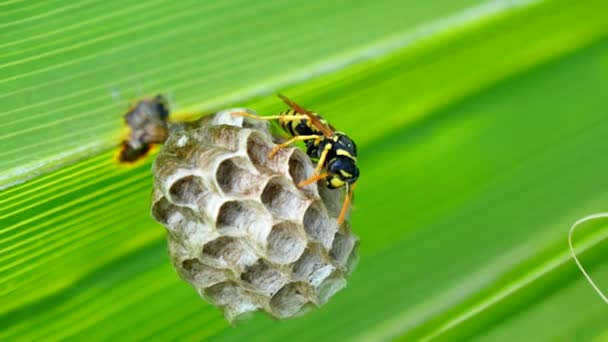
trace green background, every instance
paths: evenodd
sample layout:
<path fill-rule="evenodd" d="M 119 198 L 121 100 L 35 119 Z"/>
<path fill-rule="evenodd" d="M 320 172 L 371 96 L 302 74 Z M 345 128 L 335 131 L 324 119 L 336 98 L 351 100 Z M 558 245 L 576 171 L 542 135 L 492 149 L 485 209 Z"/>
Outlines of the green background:
<path fill-rule="evenodd" d="M 567 250 L 567 232 L 572 223 L 586 214 L 608 210 L 607 108 L 608 90 L 608 4 L 603 0 L 506 0 L 244 1 L 121 1 L 0 1 L 0 263 L 0 339 L 13 340 L 283 340 L 480 340 L 484 341 L 543 340 L 608 340 L 608 309 L 578 271 Z M 122 132 L 122 114 L 133 100 L 160 92 L 168 95 L 179 119 L 228 107 L 247 106 L 270 116 L 284 107 L 274 94 L 280 91 L 319 113 L 358 142 L 361 173 L 353 216 L 353 229 L 360 238 L 361 259 L 346 288 L 323 307 L 295 320 L 275 321 L 261 314 L 234 327 L 175 274 L 168 261 L 163 228 L 149 216 L 152 158 L 131 167 L 118 166 L 114 160 Z M 608 222 L 599 220 L 586 225 L 574 236 L 581 260 L 602 288 L 608 288 Z"/>

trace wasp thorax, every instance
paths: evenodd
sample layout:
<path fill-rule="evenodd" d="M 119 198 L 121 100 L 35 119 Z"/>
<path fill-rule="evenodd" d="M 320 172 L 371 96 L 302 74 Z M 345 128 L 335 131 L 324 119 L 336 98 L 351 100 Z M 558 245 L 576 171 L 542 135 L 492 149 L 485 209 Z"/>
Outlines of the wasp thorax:
<path fill-rule="evenodd" d="M 324 184 L 313 184 L 300 188 L 296 185 L 313 174 L 313 166 L 309 157 L 299 149 L 291 147 L 282 149 L 270 160 L 267 155 L 275 145 L 264 122 L 231 115 L 242 110 L 226 110 L 192 123 L 172 127 L 170 135 L 155 162 L 153 169 L 155 179 L 152 206 L 152 216 L 167 228 L 169 250 L 172 262 L 180 276 L 194 286 L 201 296 L 221 309 L 230 321 L 252 311 L 264 311 L 276 318 L 287 318 L 304 313 L 311 308 L 322 305 L 346 284 L 346 277 L 353 267 L 356 260 L 357 238 L 351 233 L 348 220 L 339 227 L 337 221 L 342 203 L 343 191 L 328 190 Z"/>

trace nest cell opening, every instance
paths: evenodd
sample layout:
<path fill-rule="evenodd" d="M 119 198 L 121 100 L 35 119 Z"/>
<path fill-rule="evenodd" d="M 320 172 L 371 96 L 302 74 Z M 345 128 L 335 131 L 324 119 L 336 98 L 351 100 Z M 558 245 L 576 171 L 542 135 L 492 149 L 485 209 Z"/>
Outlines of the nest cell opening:
<path fill-rule="evenodd" d="M 318 288 L 318 295 L 317 300 L 319 305 L 323 305 L 334 295 L 341 290 L 346 286 L 346 280 L 342 277 L 336 275 L 326 279 Z"/>
<path fill-rule="evenodd" d="M 328 278 L 329 278 L 336 269 L 334 266 L 327 262 L 315 251 L 308 249 L 297 262 L 293 265 L 293 271 L 296 278 L 305 281 L 315 288 L 319 286 Z"/>
<path fill-rule="evenodd" d="M 302 198 L 296 194 L 288 190 L 288 185 L 278 177 L 270 179 L 266 185 L 262 193 L 261 198 L 262 202 L 270 212 L 281 218 L 286 219 L 298 220 L 301 216 L 301 212 L 308 203 Z"/>
<path fill-rule="evenodd" d="M 206 244 L 203 248 L 203 256 L 215 261 L 219 266 L 224 267 L 231 265 L 239 265 L 243 267 L 252 264 L 256 259 L 255 255 L 240 241 L 235 238 L 223 236 L 216 239 Z"/>
<path fill-rule="evenodd" d="M 203 291 L 203 295 L 216 305 L 224 308 L 224 312 L 227 318 L 232 321 L 239 316 L 245 313 L 257 310 L 258 306 L 253 299 L 252 295 L 234 283 L 230 282 L 224 282 L 211 286 Z"/>
<path fill-rule="evenodd" d="M 326 207 L 328 212 L 329 216 L 334 217 L 338 217 L 340 213 L 344 199 L 345 193 L 345 188 L 334 189 L 330 189 L 324 185 L 318 187 L 318 193 Z"/>
<path fill-rule="evenodd" d="M 310 239 L 319 242 L 328 249 L 330 248 L 335 234 L 338 228 L 336 222 L 328 217 L 322 210 L 322 206 L 317 202 L 312 202 L 305 212 L 303 222 L 305 230 Z"/>
<path fill-rule="evenodd" d="M 240 128 L 233 126 L 225 125 L 221 125 L 212 127 L 208 132 L 209 138 L 213 143 L 233 152 L 238 150 L 239 145 L 239 141 L 238 136 L 239 136 Z"/>
<path fill-rule="evenodd" d="M 181 205 L 188 205 L 196 203 L 200 197 L 209 192 L 203 185 L 199 177 L 191 175 L 177 180 L 171 186 L 169 190 L 172 202 Z"/>
<path fill-rule="evenodd" d="M 286 285 L 277 292 L 270 300 L 270 305 L 273 312 L 278 318 L 287 318 L 295 315 L 305 309 L 304 305 L 309 302 L 308 296 L 306 295 L 307 291 L 306 285 L 300 282 L 294 282 Z"/>
<path fill-rule="evenodd" d="M 196 215 L 188 208 L 181 208 L 171 203 L 164 197 L 163 197 L 154 204 L 152 210 L 152 214 L 155 219 L 166 227 L 170 234 L 176 237 L 190 235 L 198 233 L 202 233 L 204 229 L 204 225 L 196 219 Z"/>
<path fill-rule="evenodd" d="M 274 269 L 264 260 L 260 259 L 254 264 L 248 267 L 241 276 L 241 279 L 253 286 L 256 290 L 260 291 L 269 296 L 272 296 L 288 282 L 288 279 L 281 273 Z"/>
<path fill-rule="evenodd" d="M 268 238 L 268 256 L 272 261 L 283 264 L 294 262 L 299 258 L 304 251 L 306 246 L 306 241 L 298 232 L 299 230 L 297 225 L 286 221 L 273 226 Z"/>
<path fill-rule="evenodd" d="M 193 283 L 198 286 L 203 287 L 207 287 L 229 280 L 225 272 L 209 266 L 202 263 L 197 259 L 186 259 L 181 264 L 181 268 L 184 274 L 185 278 Z"/>
<path fill-rule="evenodd" d="M 356 242 L 355 238 L 338 232 L 335 236 L 333 242 L 332 247 L 329 254 L 331 258 L 341 266 L 346 266 L 349 257 L 353 251 L 355 246 Z"/>
<path fill-rule="evenodd" d="M 308 179 L 312 173 L 311 170 L 307 169 L 306 164 L 299 153 L 296 153 L 294 149 L 294 153 L 290 156 L 289 163 L 289 173 L 293 181 L 296 185 L 303 181 Z"/>
<path fill-rule="evenodd" d="M 259 193 L 262 183 L 257 175 L 254 174 L 241 165 L 246 165 L 244 160 L 240 158 L 231 158 L 223 161 L 219 166 L 216 172 L 216 178 L 219 185 L 223 192 L 231 196 L 249 196 Z"/>
<path fill-rule="evenodd" d="M 358 263 L 359 259 L 357 251 L 358 249 L 358 243 L 355 243 L 355 245 L 353 249 L 347 259 L 346 264 L 346 274 L 350 274 L 354 269 Z"/>
<path fill-rule="evenodd" d="M 265 169 L 269 168 L 271 161 L 268 157 L 268 153 L 272 150 L 272 146 L 261 137 L 260 134 L 252 133 L 247 140 L 247 154 L 249 158 L 256 168 L 261 171 L 264 172 Z"/>
<path fill-rule="evenodd" d="M 297 149 L 294 149 L 289 159 L 288 166 L 288 170 L 291 178 L 296 186 L 301 182 L 306 180 L 310 178 L 314 171 L 312 165 L 308 161 L 308 157 L 304 153 Z M 300 188 L 307 196 L 312 197 L 319 197 L 318 193 L 316 189 L 318 184 L 313 183 L 301 188 Z"/>
<path fill-rule="evenodd" d="M 216 226 L 221 235 L 244 236 L 252 237 L 262 246 L 270 231 L 272 224 L 272 218 L 263 206 L 256 202 L 252 201 L 228 201 L 221 206 L 218 213 Z"/>
<path fill-rule="evenodd" d="M 172 204 L 164 197 L 162 197 L 154 203 L 151 213 L 155 220 L 160 223 L 167 227 L 168 227 L 169 218 L 177 211 L 177 207 Z"/>

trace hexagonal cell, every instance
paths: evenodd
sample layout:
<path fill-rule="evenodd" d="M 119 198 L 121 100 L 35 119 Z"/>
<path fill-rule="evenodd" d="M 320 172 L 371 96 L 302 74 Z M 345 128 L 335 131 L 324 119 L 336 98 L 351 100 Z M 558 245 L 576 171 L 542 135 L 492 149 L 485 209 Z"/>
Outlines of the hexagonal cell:
<path fill-rule="evenodd" d="M 224 235 L 237 236 L 247 236 L 251 238 L 261 247 L 264 245 L 272 226 L 272 218 L 264 206 L 254 201 L 227 201 L 219 209 L 216 226 L 219 232 Z"/>
<path fill-rule="evenodd" d="M 176 239 L 173 235 L 169 234 L 167 236 L 167 246 L 171 256 L 171 261 L 175 268 L 181 268 L 181 261 L 188 259 L 192 257 L 192 253 L 188 248 L 184 246 L 183 241 L 179 239 Z"/>
<path fill-rule="evenodd" d="M 257 258 L 250 248 L 240 241 L 232 237 L 220 237 L 206 244 L 203 248 L 203 257 L 208 259 L 210 264 L 215 264 L 219 267 L 223 267 L 224 268 L 230 266 L 234 267 L 238 266 L 242 269 L 249 265 L 253 264 L 257 259 Z"/>
<path fill-rule="evenodd" d="M 207 133 L 206 138 L 210 140 L 210 143 L 219 145 L 220 146 L 231 151 L 237 151 L 239 146 L 239 136 L 242 131 L 239 127 L 224 125 L 219 126 L 211 127 Z"/>
<path fill-rule="evenodd" d="M 152 208 L 151 213 L 154 219 L 158 222 L 162 224 L 167 228 L 169 219 L 173 214 L 173 213 L 178 211 L 177 207 L 168 201 L 165 197 L 161 197 L 161 198 L 154 202 Z"/>
<path fill-rule="evenodd" d="M 164 145 L 175 159 L 181 161 L 187 160 L 191 156 L 196 153 L 200 146 L 200 140 L 196 133 L 196 130 L 192 129 L 191 123 L 181 123 L 177 124 L 172 124 L 170 128 L 171 131 L 167 140 L 166 140 Z"/>
<path fill-rule="evenodd" d="M 203 145 L 201 145 L 195 156 L 192 157 L 191 161 L 196 171 L 204 176 L 208 182 L 212 183 L 213 176 L 216 173 L 220 163 L 226 159 L 233 157 L 237 153 L 221 148 L 213 148 Z"/>
<path fill-rule="evenodd" d="M 347 262 L 350 255 L 354 248 L 357 241 L 352 235 L 346 235 L 340 232 L 335 235 L 330 253 L 331 258 L 341 266 L 346 267 Z"/>
<path fill-rule="evenodd" d="M 224 160 L 217 169 L 216 174 L 217 183 L 225 194 L 236 197 L 249 196 L 256 196 L 260 193 L 263 182 L 260 176 L 252 173 L 246 168 L 246 160 L 237 157 Z"/>
<path fill-rule="evenodd" d="M 186 259 L 181 264 L 181 274 L 190 282 L 200 287 L 208 287 L 230 279 L 226 271 L 217 269 L 204 264 L 197 259 Z"/>
<path fill-rule="evenodd" d="M 310 201 L 290 191 L 290 187 L 286 180 L 279 177 L 274 177 L 268 181 L 261 195 L 261 199 L 266 208 L 275 215 L 281 218 L 299 221 L 302 217 L 302 213 Z"/>
<path fill-rule="evenodd" d="M 303 152 L 298 149 L 294 149 L 290 157 L 288 162 L 289 168 L 289 173 L 293 182 L 297 186 L 301 182 L 308 179 L 313 174 L 314 170 L 308 158 Z M 319 198 L 319 196 L 316 183 L 313 183 L 301 188 L 300 188 L 307 196 L 312 197 Z"/>
<path fill-rule="evenodd" d="M 201 180 L 199 177 L 192 175 L 177 179 L 169 188 L 169 193 L 171 197 L 172 202 L 181 205 L 189 205 L 194 204 L 203 196 L 209 193 L 209 190 L 203 185 Z"/>
<path fill-rule="evenodd" d="M 267 169 L 272 161 L 268 157 L 268 153 L 272 150 L 272 145 L 267 142 L 262 136 L 261 134 L 253 132 L 247 140 L 247 154 L 249 158 L 256 168 L 263 172 Z"/>
<path fill-rule="evenodd" d="M 272 296 L 288 282 L 286 276 L 276 270 L 267 262 L 261 259 L 254 264 L 248 267 L 241 276 L 241 279 L 251 285 L 257 290 L 269 296 Z"/>
<path fill-rule="evenodd" d="M 316 288 L 336 270 L 336 267 L 324 260 L 317 249 L 313 248 L 308 248 L 298 261 L 293 266 L 293 272 L 295 278 L 306 282 Z"/>
<path fill-rule="evenodd" d="M 330 189 L 322 183 L 318 185 L 318 192 L 321 198 L 327 209 L 327 214 L 331 217 L 337 218 L 340 213 L 344 199 L 345 193 L 345 188 L 335 189 Z"/>
<path fill-rule="evenodd" d="M 163 188 L 168 178 L 171 178 L 180 173 L 184 170 L 187 170 L 187 165 L 178 161 L 173 154 L 169 153 L 160 153 L 155 160 L 153 165 L 152 170 L 156 178 L 157 183 Z"/>
<path fill-rule="evenodd" d="M 204 239 L 203 235 L 210 231 L 210 226 L 199 220 L 202 218 L 195 214 L 191 209 L 178 207 L 170 203 L 166 198 L 163 197 L 155 203 L 152 208 L 152 215 L 158 222 L 162 223 L 173 236 L 178 237 L 186 238 L 186 237 L 194 243 L 198 240 Z"/>
<path fill-rule="evenodd" d="M 259 307 L 255 300 L 254 296 L 236 284 L 231 282 L 224 282 L 212 286 L 202 291 L 200 294 L 216 305 L 224 308 L 224 313 L 227 319 L 231 321 L 246 313 L 257 310 Z"/>
<path fill-rule="evenodd" d="M 175 134 L 174 138 L 172 133 L 170 137 L 173 141 L 165 143 L 165 146 L 171 146 L 171 153 L 173 158 L 177 161 L 189 161 L 193 160 L 195 156 L 199 153 L 200 147 L 200 141 L 193 137 L 191 131 L 185 131 L 180 134 Z"/>
<path fill-rule="evenodd" d="M 354 247 L 347 259 L 346 264 L 346 274 L 350 274 L 358 264 L 359 258 L 357 251 L 358 249 L 358 242 L 357 242 Z"/>
<path fill-rule="evenodd" d="M 305 230 L 310 239 L 319 242 L 328 249 L 330 248 L 335 234 L 338 228 L 335 220 L 328 217 L 322 209 L 322 204 L 318 202 L 312 202 L 305 212 L 303 222 Z"/>
<path fill-rule="evenodd" d="M 317 305 L 322 305 L 326 303 L 331 297 L 341 290 L 346 286 L 346 279 L 336 273 L 321 283 L 318 287 Z"/>
<path fill-rule="evenodd" d="M 277 292 L 270 300 L 270 306 L 274 315 L 279 318 L 286 318 L 291 317 L 307 309 L 305 306 L 309 301 L 310 294 L 307 285 L 300 282 L 294 282 L 286 285 Z"/>
<path fill-rule="evenodd" d="M 268 249 L 268 257 L 274 262 L 283 264 L 293 262 L 297 260 L 303 252 L 306 246 L 306 239 L 299 233 L 300 229 L 296 224 L 285 221 L 273 226 L 268 238 L 267 251 Z"/>
<path fill-rule="evenodd" d="M 184 240 L 188 240 L 191 245 L 196 246 L 201 246 L 208 241 L 213 230 L 212 226 L 207 222 L 201 222 L 205 218 L 198 215 L 192 210 L 183 206 L 180 210 L 170 217 L 168 223 L 171 228 L 171 230 L 175 237 L 180 237 Z"/>

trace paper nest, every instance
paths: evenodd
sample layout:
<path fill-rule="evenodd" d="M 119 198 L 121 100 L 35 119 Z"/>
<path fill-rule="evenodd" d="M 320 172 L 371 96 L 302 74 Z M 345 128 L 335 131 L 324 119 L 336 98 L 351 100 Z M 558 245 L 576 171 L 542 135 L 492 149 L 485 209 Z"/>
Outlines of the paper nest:
<path fill-rule="evenodd" d="M 322 184 L 312 184 L 300 189 L 295 185 L 311 176 L 314 168 L 308 156 L 296 147 L 281 149 L 271 160 L 266 156 L 275 144 L 265 121 L 246 119 L 231 114 L 241 111 L 254 112 L 247 109 L 234 109 L 223 111 L 195 122 L 175 126 L 152 167 L 155 179 L 152 206 L 152 216 L 167 228 L 169 250 L 172 262 L 179 275 L 196 289 L 202 297 L 222 310 L 228 320 L 233 321 L 252 311 L 264 311 L 273 317 L 283 319 L 299 315 L 316 306 L 322 305 L 346 285 L 346 277 L 356 263 L 357 238 L 351 233 L 348 217 L 342 226 L 338 227 L 337 220 L 344 193 L 340 190 L 329 190 Z"/>

